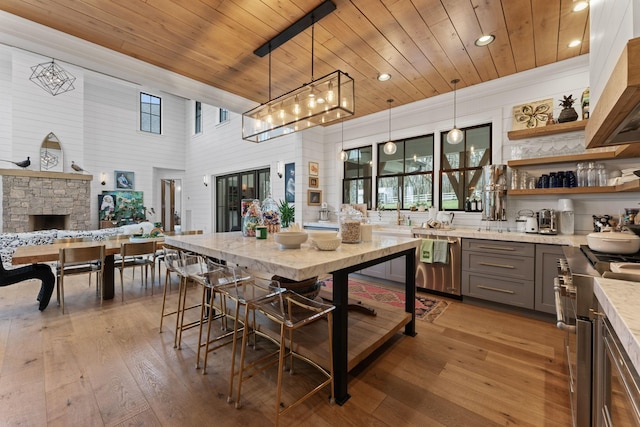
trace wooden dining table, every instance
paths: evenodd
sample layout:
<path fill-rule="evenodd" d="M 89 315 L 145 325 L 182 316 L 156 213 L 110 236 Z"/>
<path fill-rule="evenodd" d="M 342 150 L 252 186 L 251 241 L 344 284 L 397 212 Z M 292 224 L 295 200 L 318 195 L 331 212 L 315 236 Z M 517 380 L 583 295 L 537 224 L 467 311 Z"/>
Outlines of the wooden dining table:
<path fill-rule="evenodd" d="M 120 253 L 122 243 L 128 243 L 130 240 L 106 240 L 102 241 L 72 242 L 21 246 L 17 248 L 12 257 L 12 265 L 39 263 L 59 261 L 59 251 L 61 248 L 74 247 L 90 247 L 105 244 L 105 263 L 103 273 L 103 287 L 104 291 L 103 300 L 114 299 L 114 279 L 115 275 L 114 271 L 115 267 L 114 256 Z M 161 246 L 164 244 L 164 236 L 151 239 Z"/>
<path fill-rule="evenodd" d="M 333 352 L 331 356 L 334 370 L 334 394 L 336 402 L 342 406 L 349 398 L 347 384 L 349 368 L 369 355 L 389 339 L 403 326 L 405 335 L 415 336 L 415 250 L 420 244 L 420 239 L 410 237 L 374 236 L 373 241 L 356 244 L 342 244 L 336 251 L 321 251 L 314 248 L 308 243 L 303 243 L 299 249 L 282 249 L 270 234 L 267 239 L 243 237 L 241 231 L 209 234 L 168 236 L 164 240 L 171 246 L 194 252 L 255 270 L 297 281 L 328 274 L 333 276 L 333 303 L 335 307 L 333 318 Z M 349 355 L 348 330 L 349 321 L 348 304 L 348 278 L 350 273 L 402 256 L 406 259 L 405 309 L 393 324 L 385 325 L 390 332 L 370 339 L 374 343 L 366 346 L 365 353 L 350 359 Z M 367 331 L 362 335 L 371 335 L 371 331 Z"/>

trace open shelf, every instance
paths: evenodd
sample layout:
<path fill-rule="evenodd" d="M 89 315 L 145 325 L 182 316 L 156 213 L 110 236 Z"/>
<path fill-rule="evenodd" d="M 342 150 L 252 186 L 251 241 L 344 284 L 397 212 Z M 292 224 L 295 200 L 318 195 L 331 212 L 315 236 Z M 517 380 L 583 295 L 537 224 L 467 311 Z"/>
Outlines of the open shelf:
<path fill-rule="evenodd" d="M 620 159 L 636 157 L 640 157 L 640 144 L 628 144 L 609 148 L 605 150 L 596 149 L 592 150 L 588 150 L 584 153 L 558 156 L 554 156 L 534 158 L 514 160 L 509 160 L 507 163 L 509 167 L 514 167 L 540 165 L 559 163 L 571 163 L 587 161 L 608 160 Z"/>
<path fill-rule="evenodd" d="M 628 182 L 615 186 L 589 187 L 556 188 L 541 188 L 522 190 L 508 190 L 507 192 L 509 196 L 532 195 L 565 194 L 585 194 L 608 193 L 631 192 L 640 191 L 640 180 L 633 180 L 635 181 Z"/>
<path fill-rule="evenodd" d="M 516 130 L 507 132 L 507 135 L 510 140 L 517 140 L 550 135 L 569 132 L 584 130 L 589 120 L 580 120 L 576 121 L 556 124 L 528 129 Z"/>

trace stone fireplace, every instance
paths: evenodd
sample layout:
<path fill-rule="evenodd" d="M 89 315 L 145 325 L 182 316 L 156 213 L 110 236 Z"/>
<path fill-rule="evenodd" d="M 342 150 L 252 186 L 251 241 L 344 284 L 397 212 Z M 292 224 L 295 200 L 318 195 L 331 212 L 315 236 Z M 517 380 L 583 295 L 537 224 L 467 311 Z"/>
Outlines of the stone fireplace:
<path fill-rule="evenodd" d="M 27 170 L 9 169 L 0 169 L 2 180 L 2 232 L 24 232 L 50 228 L 77 230 L 89 230 L 91 226 L 90 198 L 91 194 L 90 182 L 93 176 L 79 174 L 55 172 L 43 172 Z"/>

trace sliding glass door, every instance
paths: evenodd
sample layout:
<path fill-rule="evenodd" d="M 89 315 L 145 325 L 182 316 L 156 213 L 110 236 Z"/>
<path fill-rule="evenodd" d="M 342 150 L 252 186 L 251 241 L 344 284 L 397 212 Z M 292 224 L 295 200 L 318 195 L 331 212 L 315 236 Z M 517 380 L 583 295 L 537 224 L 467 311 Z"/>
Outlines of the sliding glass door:
<path fill-rule="evenodd" d="M 267 168 L 258 170 L 248 171 L 222 176 L 216 178 L 216 232 L 241 231 L 241 199 L 257 199 L 262 200 L 267 197 L 270 186 L 270 170 Z"/>

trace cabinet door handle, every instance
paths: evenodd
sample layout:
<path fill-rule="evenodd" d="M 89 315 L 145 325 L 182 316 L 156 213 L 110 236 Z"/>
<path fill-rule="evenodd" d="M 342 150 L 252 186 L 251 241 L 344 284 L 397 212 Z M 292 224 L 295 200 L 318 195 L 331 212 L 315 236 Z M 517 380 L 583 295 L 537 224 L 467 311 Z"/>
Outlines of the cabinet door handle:
<path fill-rule="evenodd" d="M 515 268 L 515 266 L 509 265 L 500 264 L 484 262 L 478 262 L 479 265 L 489 266 L 502 268 L 513 269 Z"/>
<path fill-rule="evenodd" d="M 516 249 L 517 248 L 509 247 L 493 246 L 483 245 L 479 245 L 478 248 L 487 249 L 497 250 L 508 251 L 515 251 Z"/>
<path fill-rule="evenodd" d="M 511 290 L 509 290 L 498 288 L 487 286 L 482 285 L 478 285 L 477 288 L 504 293 L 510 294 L 514 294 L 515 292 Z"/>

